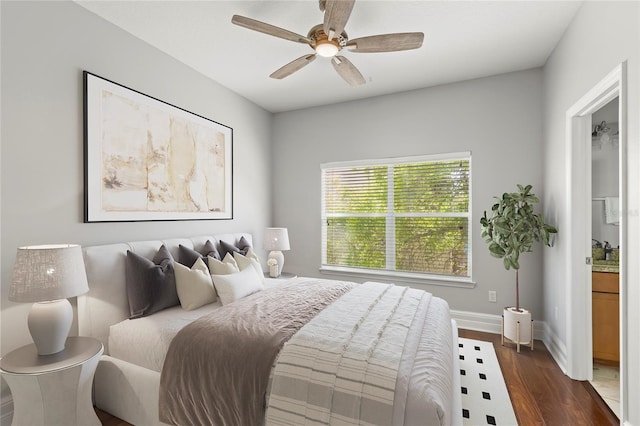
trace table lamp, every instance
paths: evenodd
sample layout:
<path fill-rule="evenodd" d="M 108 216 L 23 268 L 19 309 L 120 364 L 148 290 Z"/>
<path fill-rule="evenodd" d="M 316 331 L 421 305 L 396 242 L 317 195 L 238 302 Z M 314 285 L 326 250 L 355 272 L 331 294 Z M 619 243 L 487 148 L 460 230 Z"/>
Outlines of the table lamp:
<path fill-rule="evenodd" d="M 290 246 L 287 228 L 266 228 L 264 236 L 264 248 L 270 251 L 268 255 L 268 259 L 275 259 L 278 266 L 278 276 L 283 272 L 284 256 L 282 251 L 290 250 Z"/>
<path fill-rule="evenodd" d="M 34 302 L 28 316 L 28 327 L 37 349 L 39 355 L 50 355 L 64 350 L 65 342 L 70 330 L 73 318 L 73 311 L 68 299 L 89 291 L 81 247 L 79 245 L 63 244 L 19 247 L 17 252 L 8 300 L 16 302 Z"/>

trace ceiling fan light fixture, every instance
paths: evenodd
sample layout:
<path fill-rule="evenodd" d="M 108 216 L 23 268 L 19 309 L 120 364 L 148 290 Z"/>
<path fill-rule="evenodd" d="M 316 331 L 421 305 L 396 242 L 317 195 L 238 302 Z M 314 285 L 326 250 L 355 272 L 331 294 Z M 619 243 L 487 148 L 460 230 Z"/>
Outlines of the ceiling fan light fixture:
<path fill-rule="evenodd" d="M 329 58 L 334 68 L 347 83 L 353 86 L 359 86 L 366 83 L 365 79 L 355 66 L 346 58 L 337 54 L 345 48 L 352 51 L 368 53 L 373 52 L 391 52 L 417 49 L 422 46 L 424 34 L 420 32 L 384 34 L 362 37 L 350 41 L 344 29 L 356 0 L 319 0 L 320 10 L 324 12 L 324 18 L 323 23 L 313 26 L 306 37 L 291 31 L 261 21 L 233 14 L 232 23 L 245 28 L 272 36 L 299 43 L 306 44 L 314 50 L 313 54 L 304 55 L 288 63 L 271 74 L 271 78 L 282 79 L 305 67 L 319 56 Z"/>
<path fill-rule="evenodd" d="M 332 42 L 327 40 L 328 41 L 318 41 L 315 46 L 315 50 L 318 55 L 329 58 L 335 56 L 339 52 L 339 48 L 336 44 Z"/>

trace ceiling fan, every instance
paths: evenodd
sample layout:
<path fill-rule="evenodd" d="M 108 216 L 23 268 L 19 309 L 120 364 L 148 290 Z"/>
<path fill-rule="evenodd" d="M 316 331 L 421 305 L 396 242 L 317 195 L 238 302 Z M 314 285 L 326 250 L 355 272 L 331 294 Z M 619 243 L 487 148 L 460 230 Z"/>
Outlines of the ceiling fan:
<path fill-rule="evenodd" d="M 319 0 L 320 10 L 324 12 L 324 23 L 315 26 L 310 29 L 306 37 L 279 27 L 249 18 L 237 15 L 232 16 L 232 23 L 256 31 L 298 43 L 308 44 L 315 52 L 298 58 L 280 68 L 271 74 L 271 78 L 282 79 L 301 69 L 315 60 L 317 55 L 330 58 L 333 66 L 339 75 L 348 83 L 353 86 L 358 86 L 365 83 L 365 79 L 355 66 L 346 58 L 338 53 L 343 49 L 362 53 L 398 51 L 416 49 L 422 46 L 424 36 L 422 32 L 397 33 L 369 36 L 349 40 L 344 28 L 350 16 L 355 0 Z"/>

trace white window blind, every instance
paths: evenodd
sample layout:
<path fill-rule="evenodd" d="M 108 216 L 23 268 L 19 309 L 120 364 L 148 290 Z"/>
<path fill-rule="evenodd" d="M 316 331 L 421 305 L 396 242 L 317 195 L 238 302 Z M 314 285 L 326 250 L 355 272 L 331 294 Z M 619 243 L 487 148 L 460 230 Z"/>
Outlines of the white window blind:
<path fill-rule="evenodd" d="M 423 274 L 433 274 L 457 277 L 471 277 L 470 248 L 471 217 L 470 188 L 470 152 L 445 155 L 412 157 L 392 159 L 322 164 L 322 267 L 340 267 L 357 269 L 396 271 Z"/>

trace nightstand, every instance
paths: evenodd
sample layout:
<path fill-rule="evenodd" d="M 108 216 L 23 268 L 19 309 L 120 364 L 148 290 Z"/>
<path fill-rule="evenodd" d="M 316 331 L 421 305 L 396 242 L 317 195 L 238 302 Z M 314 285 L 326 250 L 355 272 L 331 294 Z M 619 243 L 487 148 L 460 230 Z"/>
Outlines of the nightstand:
<path fill-rule="evenodd" d="M 103 349 L 102 343 L 94 338 L 86 337 L 68 337 L 64 351 L 55 354 L 39 356 L 35 344 L 23 346 L 9 353 L 0 360 L 0 372 L 12 391 L 14 405 L 13 425 L 102 425 L 92 405 L 92 387 L 94 374 Z"/>
<path fill-rule="evenodd" d="M 272 278 L 269 273 L 270 272 L 264 272 L 264 277 L 267 278 L 281 280 L 287 280 L 295 278 L 297 278 L 297 275 L 292 273 L 284 272 L 283 272 L 276 278 Z"/>

